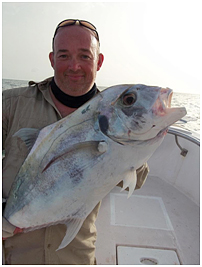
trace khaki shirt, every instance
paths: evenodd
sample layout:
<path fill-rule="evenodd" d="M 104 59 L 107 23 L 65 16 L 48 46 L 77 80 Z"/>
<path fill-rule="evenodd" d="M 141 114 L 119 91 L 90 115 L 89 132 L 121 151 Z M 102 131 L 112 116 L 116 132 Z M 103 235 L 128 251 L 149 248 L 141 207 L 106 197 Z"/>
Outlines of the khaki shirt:
<path fill-rule="evenodd" d="M 55 106 L 50 95 L 50 82 L 52 77 L 40 83 L 30 82 L 28 87 L 18 88 L 3 91 L 3 148 L 5 151 L 5 157 L 3 160 L 3 197 L 7 199 L 13 181 L 28 153 L 27 149 L 24 143 L 17 138 L 12 137 L 20 128 L 36 128 L 40 129 L 48 125 L 57 121 L 62 118 L 60 113 Z M 95 264 L 95 251 L 96 231 L 95 222 L 98 212 L 100 204 L 98 204 L 86 219 L 74 240 L 66 247 L 58 251 L 56 251 L 62 240 L 65 235 L 66 225 L 56 225 L 44 228 L 23 234 L 18 234 L 5 240 L 4 242 L 5 260 L 6 264 L 77 264 Z M 148 171 L 148 166 L 145 164 L 138 172 L 138 180 L 136 188 L 140 188 L 145 181 Z"/>

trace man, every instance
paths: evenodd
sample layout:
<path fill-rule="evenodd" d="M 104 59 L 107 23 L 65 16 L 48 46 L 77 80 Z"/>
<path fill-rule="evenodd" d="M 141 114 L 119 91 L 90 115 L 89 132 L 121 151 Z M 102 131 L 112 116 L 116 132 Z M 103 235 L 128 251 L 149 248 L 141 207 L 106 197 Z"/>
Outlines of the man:
<path fill-rule="evenodd" d="M 54 71 L 54 78 L 50 78 L 42 82 L 38 83 L 31 82 L 29 87 L 15 89 L 4 91 L 3 102 L 3 144 L 5 151 L 5 157 L 3 163 L 3 198 L 7 198 L 12 184 L 16 175 L 28 153 L 25 144 L 12 135 L 21 128 L 42 128 L 68 115 L 73 112 L 80 106 L 95 95 L 98 91 L 95 84 L 96 74 L 100 69 L 103 63 L 104 57 L 99 50 L 99 37 L 95 27 L 90 22 L 75 20 L 65 20 L 58 25 L 55 32 L 53 40 L 53 50 L 49 55 L 50 61 Z M 18 233 L 18 229 L 3 218 L 4 255 L 6 264 L 95 264 L 95 252 L 96 230 L 94 223 L 98 213 L 99 205 L 97 205 L 89 216 L 85 220 L 79 232 L 75 238 L 66 248 L 56 251 L 64 236 L 66 229 L 66 225 L 56 225 L 26 233 Z M 146 165 L 139 170 L 138 179 L 139 188 L 146 177 L 148 170 Z"/>

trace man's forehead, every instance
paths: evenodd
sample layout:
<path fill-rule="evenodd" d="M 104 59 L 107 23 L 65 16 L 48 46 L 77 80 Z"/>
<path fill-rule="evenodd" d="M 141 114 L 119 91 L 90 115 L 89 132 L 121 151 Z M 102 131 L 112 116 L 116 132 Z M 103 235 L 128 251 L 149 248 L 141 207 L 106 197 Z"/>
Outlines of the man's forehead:
<path fill-rule="evenodd" d="M 86 28 L 82 26 L 76 25 L 71 25 L 69 26 L 59 28 L 55 38 L 59 37 L 57 36 L 68 37 L 76 37 L 85 38 L 86 40 L 88 37 L 90 41 L 93 38 L 91 37 L 95 38 L 95 37 L 90 29 Z"/>
<path fill-rule="evenodd" d="M 73 25 L 74 26 L 69 26 L 58 29 L 58 32 L 55 38 L 54 42 L 56 51 L 60 50 L 61 49 L 68 49 L 73 46 L 78 49 L 87 49 L 92 52 L 95 48 L 96 52 L 98 48 L 98 42 L 96 38 L 92 34 L 90 30 L 81 26 Z"/>

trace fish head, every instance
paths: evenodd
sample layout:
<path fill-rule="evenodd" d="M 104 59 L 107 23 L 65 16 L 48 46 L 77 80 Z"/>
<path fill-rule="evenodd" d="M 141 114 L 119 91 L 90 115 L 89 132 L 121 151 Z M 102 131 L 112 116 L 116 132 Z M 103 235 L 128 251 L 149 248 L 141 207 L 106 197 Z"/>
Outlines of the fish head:
<path fill-rule="evenodd" d="M 165 135 L 168 127 L 186 115 L 186 109 L 182 107 L 171 108 L 171 103 L 173 92 L 171 89 L 154 86 L 148 86 L 141 84 L 135 85 L 120 85 L 111 87 L 108 94 L 107 89 L 103 99 L 105 104 L 100 106 L 99 114 L 99 118 L 98 118 L 101 131 L 106 135 L 112 139 L 119 142 L 128 141 L 148 140 Z"/>

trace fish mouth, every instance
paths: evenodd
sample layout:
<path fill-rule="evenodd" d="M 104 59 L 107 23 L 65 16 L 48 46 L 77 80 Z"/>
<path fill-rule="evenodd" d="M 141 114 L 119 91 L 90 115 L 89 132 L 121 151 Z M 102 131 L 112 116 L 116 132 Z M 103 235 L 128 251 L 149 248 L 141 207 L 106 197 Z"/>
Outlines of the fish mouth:
<path fill-rule="evenodd" d="M 173 94 L 173 90 L 169 88 L 161 88 L 161 101 L 162 105 L 163 105 L 167 108 L 171 108 L 171 103 Z"/>
<path fill-rule="evenodd" d="M 186 109 L 183 107 L 175 107 L 171 108 L 171 103 L 173 94 L 173 90 L 169 88 L 161 88 L 160 91 L 160 93 L 157 99 L 152 107 L 152 113 L 158 117 L 164 117 L 164 125 L 162 125 L 162 129 L 160 130 L 159 131 L 156 136 L 150 139 L 147 140 L 149 140 L 157 138 L 162 137 L 167 134 L 168 128 L 168 127 L 186 115 Z M 156 127 L 156 125 L 153 125 L 150 129 L 151 131 L 151 129 Z"/>
<path fill-rule="evenodd" d="M 153 106 L 152 107 L 152 112 L 156 115 L 160 116 L 165 114 L 167 109 L 171 108 L 171 103 L 173 94 L 173 90 L 169 88 L 161 88 L 160 93 Z"/>
<path fill-rule="evenodd" d="M 173 95 L 173 90 L 169 88 L 161 88 L 160 91 L 159 95 L 154 104 L 152 107 L 152 113 L 158 116 L 165 116 L 168 111 L 171 107 L 171 103 Z M 145 141 L 155 140 L 161 138 L 162 138 L 167 134 L 168 130 L 168 127 L 174 122 L 171 122 L 158 132 L 157 135 L 150 139 L 149 139 Z M 150 129 L 150 130 L 155 127 L 157 126 L 155 125 L 153 125 Z"/>

